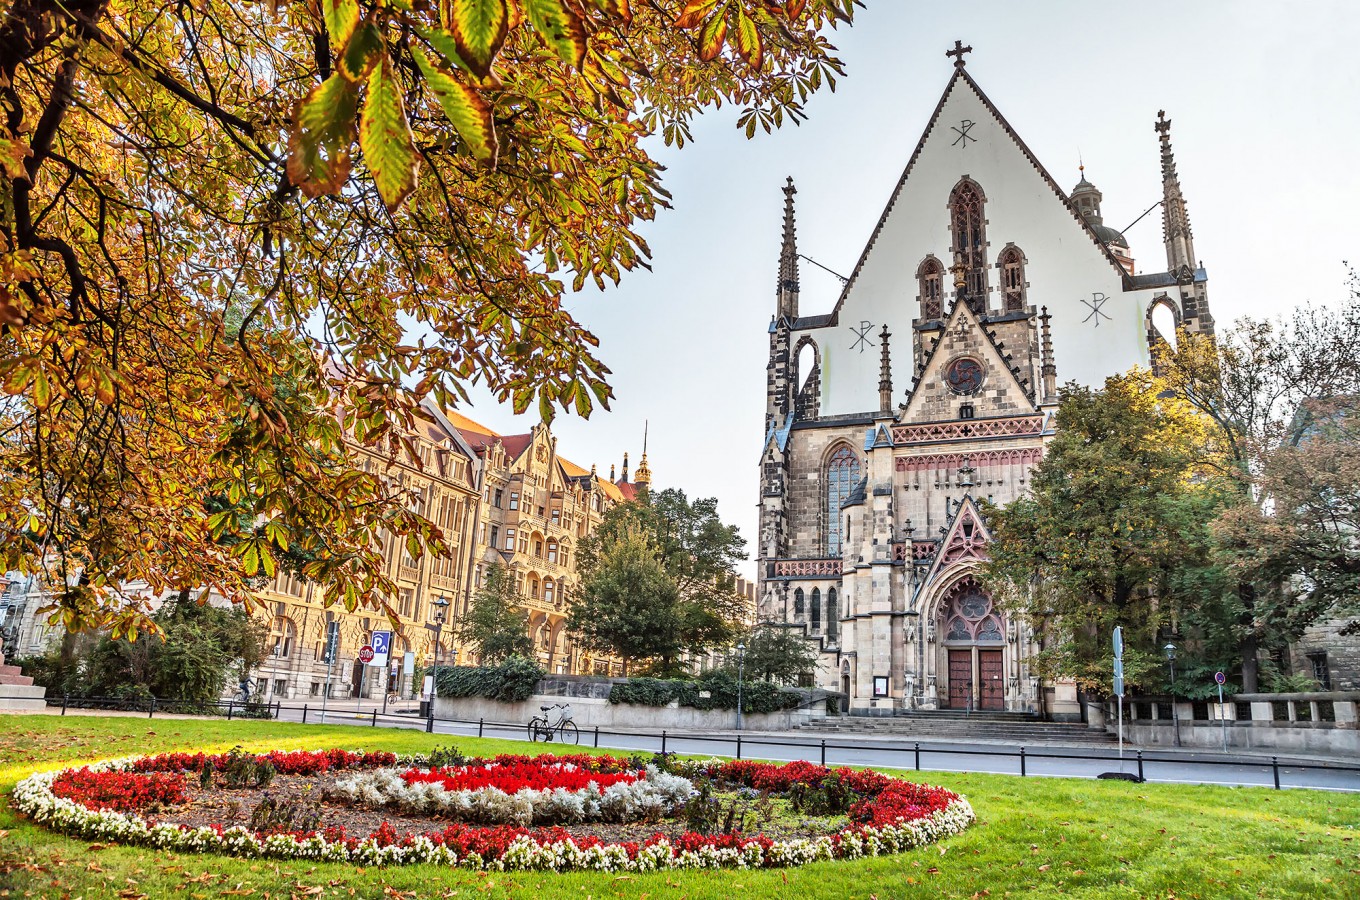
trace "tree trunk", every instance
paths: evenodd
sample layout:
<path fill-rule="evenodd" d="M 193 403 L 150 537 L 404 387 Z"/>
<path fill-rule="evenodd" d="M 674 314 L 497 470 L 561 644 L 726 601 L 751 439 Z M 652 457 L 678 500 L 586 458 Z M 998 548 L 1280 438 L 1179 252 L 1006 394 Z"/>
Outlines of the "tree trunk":
<path fill-rule="evenodd" d="M 1249 582 L 1243 582 L 1238 585 L 1238 593 L 1243 609 L 1240 621 L 1246 628 L 1247 632 L 1241 643 L 1243 692 L 1248 693 L 1258 692 L 1259 687 L 1258 640 L 1255 628 L 1255 585 Z"/>

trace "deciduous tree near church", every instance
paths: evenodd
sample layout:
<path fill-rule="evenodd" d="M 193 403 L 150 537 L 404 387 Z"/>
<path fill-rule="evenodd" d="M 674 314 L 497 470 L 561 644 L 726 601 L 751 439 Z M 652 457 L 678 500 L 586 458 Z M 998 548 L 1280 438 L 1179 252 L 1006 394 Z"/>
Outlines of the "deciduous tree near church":
<path fill-rule="evenodd" d="M 492 565 L 487 571 L 483 586 L 474 596 L 467 613 L 459 622 L 456 633 L 459 640 L 473 648 L 480 656 L 483 664 L 497 664 L 512 656 L 532 657 L 533 643 L 528 634 L 528 612 L 521 604 L 513 577 L 503 565 Z"/>
<path fill-rule="evenodd" d="M 1282 648 L 1318 619 L 1355 612 L 1355 587 L 1360 578 L 1360 551 L 1353 526 L 1360 489 L 1353 411 L 1360 392 L 1360 294 L 1352 274 L 1348 302 L 1334 308 L 1304 306 L 1280 321 L 1243 319 L 1216 341 L 1182 334 L 1175 351 L 1161 347 L 1159 363 L 1172 390 L 1203 413 L 1214 425 L 1218 443 L 1225 448 L 1223 472 L 1232 494 L 1214 529 L 1221 556 L 1231 575 L 1233 591 L 1214 617 L 1240 652 L 1244 690 L 1257 690 L 1259 655 Z"/>
<path fill-rule="evenodd" d="M 983 576 L 1017 609 L 1046 630 L 1045 646 L 1035 663 L 1048 676 L 1067 676 L 1092 689 L 1109 683 L 1111 630 L 1118 624 L 1125 631 L 1125 679 L 1136 685 L 1145 673 L 1158 673 L 1158 630 L 1182 613 L 1194 591 L 1192 574 L 1211 565 L 1208 527 L 1219 506 L 1211 428 L 1205 418 L 1186 402 L 1162 395 L 1166 385 L 1145 371 L 1137 371 L 1108 379 L 1100 391 L 1072 384 L 1062 389 L 1053 442 L 1032 475 L 1032 492 L 1006 506 L 987 509 L 993 538 Z"/>
<path fill-rule="evenodd" d="M 725 525 L 718 516 L 715 498 L 689 500 L 682 490 L 668 489 L 657 493 L 643 492 L 636 502 L 614 506 L 578 547 L 578 565 L 582 580 L 574 593 L 568 628 L 576 639 L 593 650 L 616 654 L 628 662 L 649 661 L 656 674 L 669 675 L 683 671 L 679 659 L 685 651 L 698 653 L 729 644 L 743 613 L 743 599 L 735 590 L 735 564 L 744 557 L 744 540 L 733 526 Z"/>
<path fill-rule="evenodd" d="M 649 255 L 634 225 L 668 203 L 658 167 L 641 143 L 649 133 L 682 145 L 694 114 L 723 101 L 739 105 L 747 134 L 800 118 L 805 97 L 842 73 L 824 32 L 851 14 L 853 0 L 790 0 L 758 4 L 689 0 L 444 0 L 434 3 L 322 0 L 292 3 L 109 4 L 108 0 L 14 0 L 0 25 L 0 330 L 0 383 L 9 399 L 0 411 L 0 523 L 4 569 L 51 570 L 59 620 L 69 628 L 107 624 L 116 636 L 155 625 L 122 585 L 142 581 L 154 592 L 200 586 L 246 602 L 250 578 L 273 572 L 284 547 L 308 557 L 305 574 L 351 608 L 393 595 L 378 548 L 382 534 L 398 535 L 413 555 L 444 550 L 441 534 L 384 477 L 352 465 L 345 441 L 415 456 L 400 436 L 429 396 L 447 404 L 479 381 L 517 408 L 588 413 L 612 397 L 594 337 L 560 307 L 565 286 L 617 279 Z M 246 516 L 205 511 L 208 496 L 223 496 Z"/>

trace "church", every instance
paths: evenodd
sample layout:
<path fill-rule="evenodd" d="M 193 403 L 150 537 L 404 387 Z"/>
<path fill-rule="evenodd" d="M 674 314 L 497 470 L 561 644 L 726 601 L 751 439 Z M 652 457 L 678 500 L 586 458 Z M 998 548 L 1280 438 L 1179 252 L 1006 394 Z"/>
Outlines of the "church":
<path fill-rule="evenodd" d="M 834 307 L 811 315 L 800 310 L 794 184 L 786 183 L 775 309 L 770 325 L 765 427 L 760 469 L 758 619 L 798 630 L 819 648 L 818 686 L 843 693 L 852 715 L 888 715 L 903 709 L 1007 710 L 1072 720 L 1080 715 L 1074 684 L 1043 682 L 1028 664 L 1038 649 L 1031 624 L 1000 609 L 976 575 L 990 540 L 979 502 L 1006 503 L 1022 494 L 1052 435 L 1059 383 L 1099 385 L 1110 375 L 1150 364 L 1150 348 L 1164 338 L 1153 317 L 1195 333 L 1212 333 L 1205 272 L 1198 261 L 1171 144 L 1170 120 L 1158 112 L 1166 270 L 1138 274 L 1125 236 L 1102 221 L 1100 191 L 1084 178 L 1065 192 L 967 71 L 964 45 L 955 42 L 951 77 Z"/>

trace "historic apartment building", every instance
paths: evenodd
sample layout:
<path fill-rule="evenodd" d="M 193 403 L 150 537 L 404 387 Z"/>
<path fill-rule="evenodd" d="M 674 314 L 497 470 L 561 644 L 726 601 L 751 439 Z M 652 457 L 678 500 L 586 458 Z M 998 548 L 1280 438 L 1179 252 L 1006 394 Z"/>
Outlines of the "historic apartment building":
<path fill-rule="evenodd" d="M 827 312 L 805 309 L 800 299 L 792 179 L 787 183 L 775 307 L 769 328 L 765 437 L 760 466 L 759 617 L 801 630 L 820 649 L 819 685 L 846 693 L 852 713 L 875 715 L 906 708 L 1030 710 L 1063 718 L 1080 714 L 1073 684 L 1041 684 L 1028 661 L 1038 650 L 1031 624 L 1000 609 L 976 576 L 989 539 L 978 501 L 1008 502 L 1021 494 L 1049 439 L 1060 381 L 1099 385 L 1109 375 L 1149 363 L 1151 343 L 1163 339 L 1152 318 L 1159 307 L 1191 332 L 1212 332 L 1205 271 L 1198 263 L 1171 145 L 1170 120 L 1158 113 L 1166 270 L 1138 275 L 1125 236 L 1102 223 L 1100 191 L 1083 177 L 1069 194 L 1060 187 L 965 69 L 966 47 L 955 45 L 953 73 L 849 280 Z"/>
<path fill-rule="evenodd" d="M 402 627 L 395 631 L 385 616 L 372 610 L 347 611 L 339 604 L 325 606 L 324 587 L 282 572 L 261 593 L 257 614 L 269 625 L 266 663 L 252 674 L 256 694 L 269 701 L 320 699 L 328 690 L 331 698 L 382 696 L 389 687 L 405 696 L 420 688 L 403 664 L 408 651 L 414 663 L 425 667 L 435 662 L 438 634 L 440 664 L 473 664 L 478 660 L 456 640 L 453 632 L 494 562 L 510 570 L 530 616 L 529 629 L 540 665 L 552 673 L 618 673 L 621 663 L 577 650 L 565 635 L 566 593 L 576 578 L 576 547 L 612 505 L 632 500 L 650 481 L 645 445 L 639 467 L 630 479 L 627 453 L 619 477 L 606 479 L 560 456 L 549 427 L 540 425 L 523 434 L 503 435 L 457 413 L 447 416 L 432 408 L 435 422 L 420 422 L 412 436 L 422 465 L 354 448 L 367 471 L 384 473 L 396 488 L 411 491 L 415 508 L 443 530 L 451 555 L 410 558 L 402 541 L 388 535 L 384 545 L 387 573 L 398 587 L 391 601 Z M 18 581 L 0 585 L 0 626 L 12 656 L 42 653 L 59 635 L 33 614 L 49 599 L 37 583 Z M 388 669 L 361 665 L 357 655 L 375 630 L 394 630 Z M 334 661 L 325 657 L 326 636 L 331 622 L 337 623 L 338 643 Z"/>

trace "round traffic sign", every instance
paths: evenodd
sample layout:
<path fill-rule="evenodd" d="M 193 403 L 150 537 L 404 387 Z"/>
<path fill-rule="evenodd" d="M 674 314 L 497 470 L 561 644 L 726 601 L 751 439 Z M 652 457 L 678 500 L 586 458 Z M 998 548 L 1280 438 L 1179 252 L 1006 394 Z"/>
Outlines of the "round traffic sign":
<path fill-rule="evenodd" d="M 1214 678 L 1217 684 L 1221 685 L 1225 684 L 1226 679 L 1225 675 L 1221 670 L 1215 673 Z"/>
<path fill-rule="evenodd" d="M 372 646 L 366 645 L 359 649 L 358 657 L 361 662 L 366 664 L 372 661 L 375 655 Z"/>

